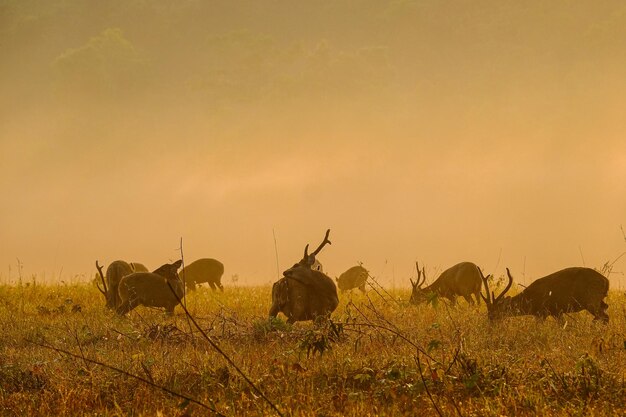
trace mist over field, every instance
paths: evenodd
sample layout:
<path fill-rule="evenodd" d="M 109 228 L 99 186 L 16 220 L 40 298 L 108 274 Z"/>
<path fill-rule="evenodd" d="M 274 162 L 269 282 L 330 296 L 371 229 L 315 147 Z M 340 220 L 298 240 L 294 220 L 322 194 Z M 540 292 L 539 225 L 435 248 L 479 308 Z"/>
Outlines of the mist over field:
<path fill-rule="evenodd" d="M 499 277 L 508 266 L 518 282 L 526 283 L 567 266 L 582 265 L 599 268 L 626 251 L 626 191 L 626 5 L 620 1 L 443 1 L 437 0 L 199 1 L 43 1 L 5 0 L 0 7 L 0 282 L 17 279 L 19 257 L 24 278 L 55 279 L 92 278 L 96 259 L 105 264 L 117 259 L 142 262 L 152 269 L 179 256 L 178 247 L 182 236 L 186 263 L 201 257 L 219 258 L 225 265 L 224 285 L 232 285 L 231 276 L 238 273 L 240 285 L 268 283 L 276 280 L 275 232 L 281 272 L 300 258 L 306 242 L 316 246 L 330 227 L 332 243 L 318 257 L 331 277 L 360 261 L 385 285 L 407 286 L 416 260 L 426 264 L 429 277 L 457 262 L 470 260 Z M 611 288 L 625 287 L 626 256 L 615 263 Z"/>

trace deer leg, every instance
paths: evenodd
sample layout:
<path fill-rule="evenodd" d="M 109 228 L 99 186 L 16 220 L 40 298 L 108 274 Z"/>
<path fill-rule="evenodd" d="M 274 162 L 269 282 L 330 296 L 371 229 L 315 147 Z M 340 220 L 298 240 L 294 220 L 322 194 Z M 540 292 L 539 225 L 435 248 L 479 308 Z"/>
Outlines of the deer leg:
<path fill-rule="evenodd" d="M 214 282 L 210 281 L 208 283 L 210 287 L 214 292 L 215 290 L 216 292 L 217 288 Z"/>
<path fill-rule="evenodd" d="M 445 297 L 448 298 L 453 306 L 456 306 L 457 302 L 456 304 L 456 296 L 454 295 L 449 295 Z"/>
<path fill-rule="evenodd" d="M 363 293 L 366 293 L 365 284 L 362 284 L 362 285 L 357 288 Z"/>
<path fill-rule="evenodd" d="M 220 283 L 222 282 L 217 282 L 217 285 L 221 292 L 224 292 L 224 288 L 222 284 Z"/>
<path fill-rule="evenodd" d="M 467 304 L 473 305 L 475 304 L 473 298 L 472 299 L 471 295 L 463 295 L 464 299 L 469 303 Z"/>
<path fill-rule="evenodd" d="M 121 316 L 125 315 L 137 306 L 131 305 L 131 303 L 127 300 L 120 304 L 116 310 L 116 313 Z"/>
<path fill-rule="evenodd" d="M 276 317 L 279 311 L 280 311 L 280 307 L 276 304 L 273 304 L 271 308 L 270 309 L 269 313 L 269 317 Z"/>

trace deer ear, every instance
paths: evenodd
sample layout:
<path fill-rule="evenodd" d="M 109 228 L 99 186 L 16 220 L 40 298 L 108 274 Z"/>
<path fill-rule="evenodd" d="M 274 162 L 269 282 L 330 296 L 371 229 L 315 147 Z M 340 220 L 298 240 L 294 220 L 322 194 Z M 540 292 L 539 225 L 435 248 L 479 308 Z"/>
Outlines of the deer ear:
<path fill-rule="evenodd" d="M 177 269 L 179 269 L 180 268 L 182 264 L 182 260 L 179 260 L 175 262 L 171 265 Z"/>

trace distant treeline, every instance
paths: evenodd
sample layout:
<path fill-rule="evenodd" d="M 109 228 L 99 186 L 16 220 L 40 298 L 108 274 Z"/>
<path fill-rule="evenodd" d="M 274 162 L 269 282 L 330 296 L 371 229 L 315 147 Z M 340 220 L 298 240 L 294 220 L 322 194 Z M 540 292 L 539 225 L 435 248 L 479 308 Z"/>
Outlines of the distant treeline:
<path fill-rule="evenodd" d="M 444 92 L 461 97 L 507 94 L 536 89 L 559 95 L 560 90 L 570 90 L 595 79 L 605 84 L 621 76 L 626 62 L 626 5 L 619 1 L 558 2 L 501 0 L 470 2 L 431 0 L 330 0 L 286 1 L 224 0 L 215 1 L 121 0 L 98 2 L 84 0 L 7 0 L 0 7 L 0 85 L 5 92 L 4 103 L 50 97 L 66 101 L 84 98 L 117 101 L 136 97 L 192 101 L 208 108 L 224 108 L 241 103 L 257 103 L 304 99 L 325 101 L 331 98 L 399 98 L 408 93 L 429 98 Z M 602 81 L 595 69 L 602 67 Z"/>

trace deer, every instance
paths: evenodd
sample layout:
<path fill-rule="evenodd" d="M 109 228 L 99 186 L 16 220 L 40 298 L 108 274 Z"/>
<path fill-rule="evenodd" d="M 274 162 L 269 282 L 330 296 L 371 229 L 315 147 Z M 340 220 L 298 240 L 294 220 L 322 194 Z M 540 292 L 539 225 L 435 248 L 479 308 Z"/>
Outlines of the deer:
<path fill-rule="evenodd" d="M 350 268 L 339 276 L 336 280 L 338 288 L 342 291 L 348 291 L 357 288 L 364 293 L 366 292 L 365 285 L 369 276 L 369 272 L 362 265 L 358 265 Z"/>
<path fill-rule="evenodd" d="M 133 273 L 133 269 L 130 264 L 122 260 L 116 260 L 107 267 L 106 275 L 103 274 L 102 269 L 103 267 L 99 265 L 98 261 L 96 261 L 96 266 L 103 285 L 102 289 L 98 283 L 97 286 L 100 291 L 104 296 L 106 301 L 106 307 L 113 310 L 117 309 L 120 303 L 118 293 L 118 286 L 121 279 L 125 276 Z"/>
<path fill-rule="evenodd" d="M 117 289 L 120 281 L 123 277 L 134 272 L 148 272 L 148 269 L 143 264 L 136 262 L 128 262 L 121 260 L 116 260 L 109 265 L 106 271 L 106 275 L 102 273 L 102 268 L 96 260 L 96 267 L 98 271 L 97 277 L 101 279 L 103 287 L 100 287 L 96 277 L 96 285 L 105 298 L 106 302 L 106 306 L 110 309 L 115 310 L 119 306 L 120 302 Z"/>
<path fill-rule="evenodd" d="M 214 259 L 207 258 L 203 258 L 195 261 L 184 267 L 179 274 L 186 286 L 188 290 L 196 290 L 196 285 L 203 283 L 208 283 L 211 289 L 215 291 L 218 287 L 223 293 L 224 289 L 221 283 L 221 278 L 224 272 L 224 265 L 220 262 Z"/>
<path fill-rule="evenodd" d="M 182 264 L 182 259 L 170 264 L 165 264 L 158 268 L 152 272 L 136 272 L 122 278 L 119 284 L 118 291 L 120 303 L 116 310 L 117 314 L 123 316 L 138 306 L 141 305 L 148 307 L 164 307 L 168 315 L 172 315 L 176 306 L 178 305 L 184 294 L 184 287 L 177 272 Z"/>
<path fill-rule="evenodd" d="M 428 294 L 433 293 L 437 295 L 448 299 L 455 305 L 457 296 L 462 296 L 470 305 L 474 305 L 473 294 L 476 299 L 476 303 L 480 305 L 481 280 L 480 269 L 476 264 L 469 262 L 461 262 L 447 269 L 430 285 L 423 287 L 426 280 L 425 267 L 419 268 L 418 262 L 416 262 L 416 267 L 418 275 L 417 282 L 410 280 L 412 285 L 412 291 L 410 299 L 410 303 L 417 305 L 428 300 Z"/>
<path fill-rule="evenodd" d="M 520 293 L 512 297 L 506 295 L 513 283 L 513 278 L 508 268 L 506 268 L 508 282 L 504 290 L 496 296 L 494 292 L 489 290 L 488 279 L 480 272 L 486 295 L 481 294 L 487 306 L 489 320 L 495 320 L 508 316 L 532 315 L 538 318 L 544 319 L 550 316 L 560 320 L 564 313 L 572 313 L 586 310 L 594 316 L 594 320 L 598 320 L 607 324 L 610 318 L 606 312 L 608 305 L 602 300 L 607 296 L 609 287 L 609 280 L 600 273 L 590 268 L 582 267 L 570 267 L 558 271 L 534 281 Z"/>
<path fill-rule="evenodd" d="M 309 244 L 305 246 L 303 258 L 283 273 L 283 277 L 272 286 L 272 305 L 269 312 L 269 317 L 276 317 L 280 311 L 287 317 L 287 323 L 292 324 L 298 321 L 306 321 L 329 315 L 337 308 L 339 301 L 335 284 L 332 279 L 320 271 L 312 269 L 316 256 L 324 246 L 332 244 L 329 238 L 330 229 L 328 229 L 322 242 L 314 252 L 308 253 Z"/>

